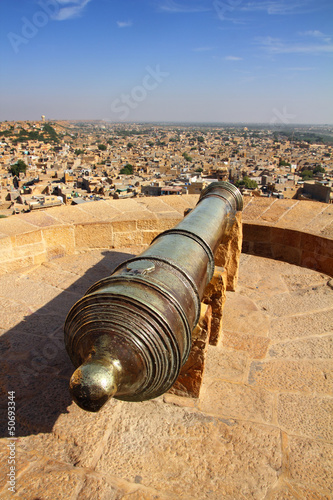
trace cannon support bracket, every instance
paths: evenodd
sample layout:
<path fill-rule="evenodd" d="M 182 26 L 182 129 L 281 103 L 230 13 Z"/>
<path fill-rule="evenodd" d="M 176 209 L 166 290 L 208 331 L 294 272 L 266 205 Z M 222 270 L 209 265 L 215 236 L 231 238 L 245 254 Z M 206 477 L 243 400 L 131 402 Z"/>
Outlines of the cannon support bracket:
<path fill-rule="evenodd" d="M 212 279 L 206 287 L 202 301 L 200 318 L 198 324 L 192 333 L 192 344 L 189 357 L 182 369 L 175 383 L 165 396 L 165 402 L 176 402 L 185 406 L 191 405 L 190 401 L 199 397 L 205 366 L 208 345 L 216 346 L 221 338 L 223 325 L 223 310 L 226 299 L 226 291 L 235 291 L 238 279 L 239 261 L 242 245 L 242 212 L 237 212 L 233 226 L 223 240 L 215 255 L 215 271 Z"/>

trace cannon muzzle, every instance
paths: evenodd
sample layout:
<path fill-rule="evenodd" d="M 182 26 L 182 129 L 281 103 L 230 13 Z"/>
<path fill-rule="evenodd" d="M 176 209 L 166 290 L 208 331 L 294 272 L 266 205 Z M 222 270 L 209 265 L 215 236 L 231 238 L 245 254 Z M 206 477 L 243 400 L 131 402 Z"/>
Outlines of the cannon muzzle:
<path fill-rule="evenodd" d="M 214 255 L 222 239 L 233 223 L 236 212 L 243 209 L 242 196 L 237 188 L 228 182 L 214 182 L 203 191 L 197 205 L 177 226 L 158 235 L 147 250 L 140 255 L 121 264 L 111 275 L 93 285 L 71 309 L 65 323 L 65 342 L 67 351 L 76 369 L 70 380 L 70 390 L 74 400 L 82 408 L 88 411 L 97 411 L 112 397 L 128 401 L 141 401 L 154 398 L 166 392 L 174 383 L 189 354 L 191 343 L 191 333 L 199 320 L 200 304 L 204 291 L 214 272 Z"/>

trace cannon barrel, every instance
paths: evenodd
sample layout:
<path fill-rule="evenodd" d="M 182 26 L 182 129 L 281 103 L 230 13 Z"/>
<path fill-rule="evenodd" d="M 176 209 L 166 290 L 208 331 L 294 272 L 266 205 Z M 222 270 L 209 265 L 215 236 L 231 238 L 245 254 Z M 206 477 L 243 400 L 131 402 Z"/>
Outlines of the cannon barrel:
<path fill-rule="evenodd" d="M 242 196 L 236 187 L 227 182 L 212 182 L 201 194 L 198 204 L 177 226 L 158 235 L 147 250 L 140 255 L 130 259 L 118 266 L 112 275 L 95 283 L 72 308 L 67 316 L 64 329 L 66 349 L 76 369 L 70 380 L 70 390 L 74 400 L 80 407 L 88 411 L 98 411 L 110 397 L 128 401 L 141 401 L 154 398 L 166 392 L 175 382 L 183 365 L 188 357 L 191 346 L 191 334 L 200 317 L 200 304 L 204 291 L 214 273 L 214 255 L 223 237 L 232 225 L 237 211 L 242 210 L 243 204 Z"/>

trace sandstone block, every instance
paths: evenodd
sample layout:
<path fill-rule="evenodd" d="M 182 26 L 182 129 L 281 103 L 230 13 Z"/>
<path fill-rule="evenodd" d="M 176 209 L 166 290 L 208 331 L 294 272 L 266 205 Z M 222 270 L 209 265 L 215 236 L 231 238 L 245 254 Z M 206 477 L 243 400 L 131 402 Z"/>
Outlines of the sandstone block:
<path fill-rule="evenodd" d="M 219 380 L 211 381 L 207 380 L 203 385 L 202 393 L 199 404 L 199 409 L 206 413 L 229 419 L 242 419 L 254 421 L 262 423 L 271 423 L 273 418 L 273 411 L 274 395 L 264 390 L 260 389 L 257 391 L 247 386 L 243 386 L 236 383 L 227 382 Z"/>
<path fill-rule="evenodd" d="M 256 224 L 249 222 L 243 222 L 243 237 L 244 241 L 259 242 L 264 242 L 268 243 L 271 239 L 271 227 L 267 225 L 261 224 Z M 246 220 L 244 212 L 243 213 L 243 219 Z"/>
<path fill-rule="evenodd" d="M 227 275 L 227 290 L 235 290 L 237 285 L 239 269 L 239 261 L 242 248 L 242 225 L 241 212 L 237 212 L 234 223 L 229 232 L 225 236 L 215 255 L 215 262 L 217 266 L 224 267 Z"/>
<path fill-rule="evenodd" d="M 223 335 L 222 344 L 225 347 L 231 348 L 237 350 L 246 352 L 250 358 L 255 359 L 261 359 L 265 357 L 270 343 L 270 339 L 269 338 L 252 335 L 248 334 L 244 334 L 235 332 L 225 331 Z"/>
<path fill-rule="evenodd" d="M 270 331 L 270 338 L 279 340 L 286 339 L 286 340 L 291 339 L 308 337 L 316 335 L 326 335 L 332 331 L 333 317 L 333 308 L 331 309 L 322 311 L 315 313 L 311 313 L 281 318 L 272 320 Z"/>
<path fill-rule="evenodd" d="M 256 198 L 251 200 L 251 203 L 247 204 L 245 207 L 243 211 L 243 216 L 244 220 L 254 220 L 260 217 L 262 214 L 264 212 L 273 204 L 275 200 L 271 198 L 266 198 L 260 197 L 262 198 Z"/>
<path fill-rule="evenodd" d="M 333 370 L 332 363 L 328 360 L 305 361 L 303 360 L 296 361 L 284 360 L 261 362 L 258 361 L 251 364 L 249 376 L 248 380 L 251 385 L 266 388 L 270 390 L 289 391 L 298 391 L 306 393 L 315 392 L 330 395 L 333 390 Z"/>
<path fill-rule="evenodd" d="M 300 248 L 295 248 L 295 247 L 282 244 L 275 243 L 271 245 L 272 257 L 276 260 L 281 260 L 288 263 L 296 265 L 300 265 L 301 261 L 301 255 L 302 253 Z M 257 256 L 259 254 L 256 252 Z"/>
<path fill-rule="evenodd" d="M 159 401 L 151 401 L 137 404 L 122 403 L 119 409 L 123 418 L 115 418 L 108 441 L 97 463 L 96 470 L 102 473 L 111 471 L 117 478 L 124 478 L 133 483 L 138 475 L 141 479 L 141 485 L 161 491 L 172 498 L 188 498 L 200 500 L 204 498 L 254 498 L 259 500 L 277 480 L 282 462 L 280 435 L 279 430 L 266 425 L 247 423 L 240 423 L 234 420 L 215 419 L 194 410 L 165 404 Z"/>
<path fill-rule="evenodd" d="M 134 245 L 138 245 L 142 244 L 142 235 L 141 231 L 132 231 L 134 232 L 120 233 L 115 233 L 114 236 L 114 248 L 129 247 Z"/>
<path fill-rule="evenodd" d="M 154 238 L 158 236 L 161 233 L 158 231 L 142 231 L 142 243 L 148 245 L 150 245 Z"/>
<path fill-rule="evenodd" d="M 281 359 L 285 358 L 300 359 L 333 359 L 333 335 L 327 335 L 329 336 L 315 337 L 276 344 L 270 347 L 269 356 Z"/>
<path fill-rule="evenodd" d="M 205 378 L 224 380 L 235 382 L 242 382 L 247 367 L 248 355 L 240 351 L 236 351 L 232 349 L 228 349 L 220 345 L 216 347 L 210 346 L 208 348 L 206 365 L 205 370 Z"/>
<path fill-rule="evenodd" d="M 294 230 L 285 229 L 277 227 L 273 227 L 271 231 L 271 242 L 274 244 L 279 244 L 285 246 L 293 247 L 298 248 L 301 246 L 301 241 L 302 233 L 298 231 Z"/>
<path fill-rule="evenodd" d="M 333 453 L 333 448 L 332 444 L 328 444 L 321 442 L 317 442 L 309 439 L 293 436 L 288 437 L 287 458 L 288 475 L 290 479 L 310 489 L 317 489 L 324 495 L 330 495 L 333 490 L 333 463 L 332 459 Z"/>
<path fill-rule="evenodd" d="M 226 298 L 226 292 L 227 278 L 225 270 L 223 268 L 217 267 L 214 272 L 213 278 L 207 286 L 205 290 L 202 302 L 211 306 L 212 313 L 211 328 L 209 338 L 209 343 L 212 345 L 217 345 L 222 332 L 222 323 L 223 309 Z"/>
<path fill-rule="evenodd" d="M 113 225 L 110 221 L 109 223 L 92 223 L 81 225 L 75 225 L 75 246 L 76 250 L 86 248 L 109 248 L 113 246 Z"/>
<path fill-rule="evenodd" d="M 57 227 L 43 228 L 42 231 L 42 236 L 44 241 L 47 248 L 63 248 L 67 254 L 73 254 L 75 247 L 75 240 L 74 229 L 70 226 L 55 226 Z"/>
<path fill-rule="evenodd" d="M 286 227 L 289 229 L 302 230 L 321 212 L 323 208 L 321 203 L 313 203 L 313 201 L 301 201 L 296 204 L 281 217 L 277 225 L 280 227 Z"/>
<path fill-rule="evenodd" d="M 267 209 L 259 216 L 259 221 L 260 220 L 270 223 L 275 223 L 293 206 L 298 203 L 296 200 L 285 199 L 279 200 L 274 201 L 271 206 Z"/>
<path fill-rule="evenodd" d="M 180 373 L 175 383 L 170 390 L 170 393 L 187 397 L 198 398 L 200 393 L 205 363 L 212 318 L 212 306 L 201 304 L 201 313 L 199 321 L 192 334 L 192 344 L 190 353 L 188 359 L 182 368 Z"/>
<path fill-rule="evenodd" d="M 155 219 L 149 218 L 151 219 L 147 219 L 139 220 L 137 222 L 137 226 L 138 230 L 149 231 L 153 231 L 157 230 L 158 224 L 157 218 L 153 218 Z"/>
<path fill-rule="evenodd" d="M 20 481 L 17 481 L 16 496 L 28 500 L 34 500 L 38 498 L 42 499 L 47 498 L 54 500 L 62 500 L 65 498 L 72 498 L 73 492 L 78 491 L 82 482 L 82 474 L 74 468 L 66 464 L 56 462 L 52 460 L 48 460 L 34 465 L 20 477 Z M 12 499 L 12 492 L 3 493 L 2 498 L 6 500 Z M 47 496 L 44 495 L 47 491 Z"/>
<path fill-rule="evenodd" d="M 32 245 L 30 244 L 41 243 L 42 241 L 42 234 L 41 230 L 36 230 L 38 231 L 33 231 L 26 233 L 17 234 L 17 235 L 12 237 L 13 244 L 17 246 Z"/>
<path fill-rule="evenodd" d="M 322 397 L 294 394 L 280 394 L 278 400 L 278 405 L 277 409 L 279 426 L 289 434 L 299 435 L 318 440 L 333 441 L 333 430 L 331 421 L 333 413 L 333 398 Z"/>
<path fill-rule="evenodd" d="M 120 220 L 118 221 L 114 221 L 112 222 L 112 226 L 114 233 L 121 232 L 129 232 L 136 231 L 137 229 L 137 224 L 136 220 Z"/>

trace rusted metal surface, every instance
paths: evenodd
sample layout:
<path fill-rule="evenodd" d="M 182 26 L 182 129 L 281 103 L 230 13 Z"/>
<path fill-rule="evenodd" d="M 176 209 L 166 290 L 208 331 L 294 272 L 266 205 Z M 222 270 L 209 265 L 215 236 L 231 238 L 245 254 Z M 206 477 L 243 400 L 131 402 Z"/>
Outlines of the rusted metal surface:
<path fill-rule="evenodd" d="M 201 298 L 214 273 L 214 255 L 226 231 L 232 226 L 236 211 L 242 210 L 243 205 L 242 196 L 236 187 L 226 182 L 211 183 L 203 192 L 196 207 L 174 228 L 158 235 L 147 250 L 140 255 L 121 264 L 112 275 L 96 283 L 86 293 L 71 309 L 65 323 L 65 342 L 68 353 L 76 369 L 70 381 L 70 388 L 73 398 L 80 407 L 89 411 L 98 411 L 110 397 L 131 401 L 142 401 L 156 397 L 167 391 L 174 383 L 189 354 L 191 343 L 191 332 L 199 320 Z"/>

